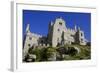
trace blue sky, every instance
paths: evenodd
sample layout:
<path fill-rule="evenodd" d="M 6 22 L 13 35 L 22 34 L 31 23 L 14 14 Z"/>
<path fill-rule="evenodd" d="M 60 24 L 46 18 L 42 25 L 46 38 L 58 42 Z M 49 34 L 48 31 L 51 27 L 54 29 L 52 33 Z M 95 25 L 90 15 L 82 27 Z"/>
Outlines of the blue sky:
<path fill-rule="evenodd" d="M 48 11 L 43 11 L 29 10 L 23 10 L 23 34 L 24 36 L 27 24 L 30 24 L 30 31 L 34 33 L 40 34 L 46 36 L 48 32 L 48 26 L 51 20 L 52 21 L 54 22 L 57 17 L 62 17 L 66 22 L 66 27 L 74 29 L 75 24 L 76 25 L 80 27 L 82 31 L 83 30 L 84 31 L 86 39 L 89 41 L 91 41 L 91 13 L 86 13 L 72 12 L 62 12 Z"/>

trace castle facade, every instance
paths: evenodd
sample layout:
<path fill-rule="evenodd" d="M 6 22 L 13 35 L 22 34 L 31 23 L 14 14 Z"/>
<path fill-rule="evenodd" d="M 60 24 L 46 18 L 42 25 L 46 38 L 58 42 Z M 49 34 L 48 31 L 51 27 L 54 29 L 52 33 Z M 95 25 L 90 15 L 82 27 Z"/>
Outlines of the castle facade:
<path fill-rule="evenodd" d="M 66 25 L 67 25 L 65 21 L 66 20 L 64 20 L 60 17 L 58 18 L 53 22 L 51 21 L 48 27 L 49 27 L 47 36 L 43 36 L 38 34 L 32 33 L 30 31 L 29 27 L 30 27 L 28 23 L 26 30 L 25 37 L 23 44 L 24 43 L 23 45 L 24 53 L 27 53 L 30 47 L 41 46 L 50 46 L 55 47 L 61 45 L 70 44 L 74 44 L 74 43 L 82 45 L 86 45 L 87 42 L 85 38 L 84 31 L 81 30 L 80 27 L 78 27 L 75 25 L 74 29 L 67 28 Z"/>

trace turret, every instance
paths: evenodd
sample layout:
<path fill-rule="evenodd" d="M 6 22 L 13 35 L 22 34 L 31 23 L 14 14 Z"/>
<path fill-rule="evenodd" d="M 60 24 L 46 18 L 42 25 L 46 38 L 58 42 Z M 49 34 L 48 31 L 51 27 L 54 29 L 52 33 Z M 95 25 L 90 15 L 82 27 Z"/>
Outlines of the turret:
<path fill-rule="evenodd" d="M 50 23 L 51 27 L 53 24 L 52 20 Z"/>
<path fill-rule="evenodd" d="M 78 27 L 78 31 L 80 31 L 80 27 Z"/>
<path fill-rule="evenodd" d="M 27 24 L 26 31 L 26 33 L 30 32 L 30 28 L 29 30 L 30 27 L 30 24 Z"/>
<path fill-rule="evenodd" d="M 74 30 L 77 31 L 77 26 L 75 24 Z"/>

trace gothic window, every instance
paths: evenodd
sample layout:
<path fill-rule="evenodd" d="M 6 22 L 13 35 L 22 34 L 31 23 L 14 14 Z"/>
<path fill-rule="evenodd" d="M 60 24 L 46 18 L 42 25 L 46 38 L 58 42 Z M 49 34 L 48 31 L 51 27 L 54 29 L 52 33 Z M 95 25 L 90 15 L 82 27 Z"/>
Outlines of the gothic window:
<path fill-rule="evenodd" d="M 81 35 L 82 36 L 83 36 L 82 32 Z"/>
<path fill-rule="evenodd" d="M 62 25 L 62 22 L 59 22 L 60 25 Z"/>

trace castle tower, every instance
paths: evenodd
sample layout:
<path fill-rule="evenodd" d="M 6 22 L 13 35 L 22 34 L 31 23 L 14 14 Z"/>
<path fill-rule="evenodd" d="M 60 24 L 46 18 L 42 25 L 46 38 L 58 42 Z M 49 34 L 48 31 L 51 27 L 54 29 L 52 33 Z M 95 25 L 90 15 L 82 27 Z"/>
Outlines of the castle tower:
<path fill-rule="evenodd" d="M 30 31 L 29 28 L 29 24 L 27 24 L 26 30 L 23 43 L 23 59 L 24 59 L 28 52 L 28 47 L 26 46 L 27 40 L 26 42 L 27 38 L 27 33 L 31 32 Z"/>
<path fill-rule="evenodd" d="M 51 39 L 52 43 L 52 46 L 55 47 L 61 44 L 62 42 L 62 33 L 65 32 L 66 32 L 66 28 L 65 21 L 60 17 L 56 19 L 52 27 L 52 31 L 51 29 L 52 35 L 52 41 Z"/>
<path fill-rule="evenodd" d="M 55 22 L 51 22 L 49 26 L 48 39 L 49 42 L 47 43 L 50 43 L 52 47 L 54 47 L 66 44 L 72 44 L 70 43 L 75 42 L 74 37 L 75 34 L 77 30 L 77 29 L 76 25 L 74 30 L 73 30 L 69 28 L 66 28 L 66 24 L 64 20 L 60 17 L 56 19 Z M 78 34 L 77 36 L 79 37 Z M 80 29 L 79 28 L 79 30 L 80 30 Z M 75 30 L 76 30 L 76 31 L 75 32 Z M 78 40 L 79 40 L 79 39 L 78 38 Z"/>
<path fill-rule="evenodd" d="M 80 28 L 79 26 L 78 29 L 75 35 L 75 42 L 78 44 L 82 45 L 86 45 L 84 33 Z"/>
<path fill-rule="evenodd" d="M 52 41 L 53 29 L 53 23 L 52 20 L 49 24 L 48 32 L 47 39 L 48 37 L 48 41 L 46 41 L 50 44 L 48 45 L 52 45 Z"/>
<path fill-rule="evenodd" d="M 31 44 L 31 40 L 28 39 L 31 39 L 30 36 L 31 35 L 30 30 L 30 24 L 27 24 L 25 35 L 24 40 L 23 44 L 24 42 L 23 51 L 23 60 L 28 53 L 28 51 L 31 45 L 30 42 Z"/>

